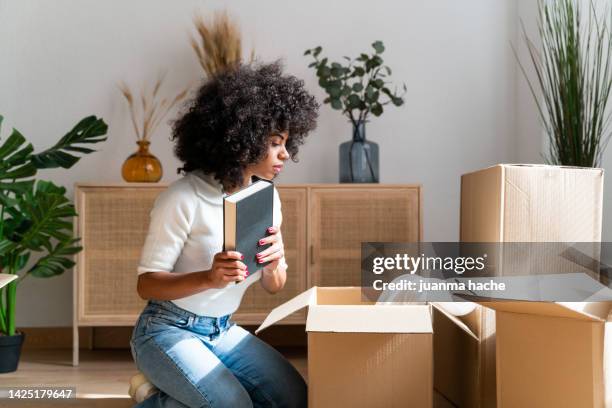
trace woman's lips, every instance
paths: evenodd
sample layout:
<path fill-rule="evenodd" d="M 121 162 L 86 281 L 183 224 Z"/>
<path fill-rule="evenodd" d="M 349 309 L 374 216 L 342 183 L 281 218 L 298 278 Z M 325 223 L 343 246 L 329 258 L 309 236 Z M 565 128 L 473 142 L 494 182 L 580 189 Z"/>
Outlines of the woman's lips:
<path fill-rule="evenodd" d="M 273 166 L 274 172 L 276 173 L 280 173 L 283 167 L 284 166 L 280 165 L 278 166 Z"/>

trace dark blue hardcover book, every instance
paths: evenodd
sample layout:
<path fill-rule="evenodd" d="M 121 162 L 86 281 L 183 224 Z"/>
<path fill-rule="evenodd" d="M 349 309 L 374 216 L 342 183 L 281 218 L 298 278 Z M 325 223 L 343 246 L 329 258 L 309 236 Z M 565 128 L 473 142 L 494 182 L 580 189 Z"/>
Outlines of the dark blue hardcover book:
<path fill-rule="evenodd" d="M 244 255 L 242 262 L 246 264 L 249 272 L 249 277 L 270 262 L 260 264 L 257 261 L 256 254 L 268 248 L 270 244 L 259 246 L 258 241 L 268 235 L 267 228 L 273 225 L 274 186 L 271 181 L 260 179 L 236 192 L 224 197 L 224 251 L 235 250 Z"/>

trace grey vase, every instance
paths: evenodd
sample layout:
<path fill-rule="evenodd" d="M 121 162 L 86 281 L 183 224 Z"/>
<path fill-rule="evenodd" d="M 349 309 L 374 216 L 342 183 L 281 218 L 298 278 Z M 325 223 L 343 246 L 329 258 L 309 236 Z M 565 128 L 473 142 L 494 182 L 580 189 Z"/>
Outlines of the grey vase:
<path fill-rule="evenodd" d="M 339 147 L 339 177 L 341 183 L 379 183 L 379 149 L 377 143 L 366 140 L 365 125 L 365 121 L 358 121 L 357 126 L 353 125 L 353 129 L 352 140 L 342 143 Z"/>

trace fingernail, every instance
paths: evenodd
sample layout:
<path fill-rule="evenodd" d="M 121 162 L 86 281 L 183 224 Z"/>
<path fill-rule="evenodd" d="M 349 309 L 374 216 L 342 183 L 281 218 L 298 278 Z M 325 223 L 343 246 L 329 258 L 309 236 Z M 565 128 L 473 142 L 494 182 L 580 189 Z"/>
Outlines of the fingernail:
<path fill-rule="evenodd" d="M 259 258 L 258 263 L 263 263 L 263 261 L 264 260 L 260 259 Z"/>
<path fill-rule="evenodd" d="M 264 241 L 263 243 L 263 240 L 260 240 L 259 243 L 259 245 L 263 245 Z"/>
<path fill-rule="evenodd" d="M 269 232 L 273 232 L 273 227 L 270 227 L 266 230 Z"/>
<path fill-rule="evenodd" d="M 241 255 L 241 258 L 239 259 L 243 260 L 244 259 L 244 255 Z"/>
<path fill-rule="evenodd" d="M 247 271 L 245 275 L 248 276 L 249 276 L 249 272 Z"/>

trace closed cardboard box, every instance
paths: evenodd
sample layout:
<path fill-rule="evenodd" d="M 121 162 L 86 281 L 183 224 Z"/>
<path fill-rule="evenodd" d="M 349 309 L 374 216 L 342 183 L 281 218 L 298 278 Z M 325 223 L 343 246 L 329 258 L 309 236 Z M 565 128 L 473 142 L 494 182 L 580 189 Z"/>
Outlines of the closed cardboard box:
<path fill-rule="evenodd" d="M 308 333 L 308 390 L 309 407 L 323 408 L 328 407 L 432 408 L 433 388 L 432 328 L 430 307 L 426 305 L 377 305 L 362 301 L 359 287 L 313 287 L 271 311 L 256 333 L 298 310 L 308 306 L 306 329 Z"/>
<path fill-rule="evenodd" d="M 463 175 L 461 181 L 460 238 L 464 242 L 597 242 L 601 240 L 603 181 L 603 169 L 524 164 L 501 164 Z M 496 350 L 495 312 L 491 309 L 483 309 L 476 334 L 479 339 L 478 369 L 467 365 L 462 369 L 454 365 L 450 368 L 456 371 L 456 376 L 471 375 L 477 371 L 481 400 L 469 402 L 478 405 L 463 405 L 462 401 L 471 401 L 469 394 L 453 397 L 458 405 L 490 408 L 496 406 L 498 399 L 496 380 Z M 450 375 L 443 378 L 436 375 L 435 382 L 436 389 L 443 394 L 452 394 L 456 386 L 449 382 Z M 440 347 L 457 348 L 457 342 L 433 341 Z M 444 366 L 444 362 L 436 362 L 436 368 Z"/>

